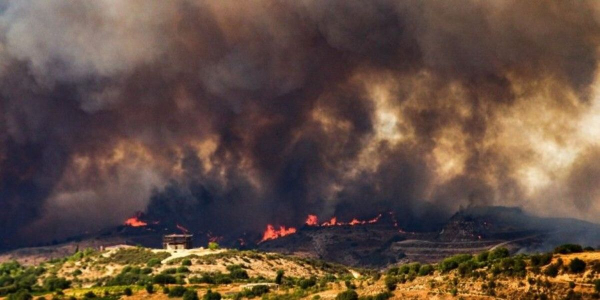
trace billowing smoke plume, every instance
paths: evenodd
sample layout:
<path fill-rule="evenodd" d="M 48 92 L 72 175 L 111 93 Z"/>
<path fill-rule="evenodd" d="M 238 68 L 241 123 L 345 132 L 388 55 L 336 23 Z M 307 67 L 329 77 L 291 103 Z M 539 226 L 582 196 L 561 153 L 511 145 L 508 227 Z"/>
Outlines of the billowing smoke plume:
<path fill-rule="evenodd" d="M 517 205 L 536 213 L 593 219 L 600 211 L 600 148 L 596 145 L 600 130 L 600 99 L 595 87 L 600 39 L 600 6 L 596 1 L 546 2 L 518 1 L 164 1 L 45 1 L 4 1 L 0 6 L 0 235 L 5 247 L 52 239 L 118 224 L 136 211 L 145 211 L 149 217 L 160 220 L 176 218 L 196 230 L 217 232 L 251 232 L 264 228 L 266 223 L 297 225 L 310 213 L 324 217 L 371 217 L 382 211 L 395 210 L 400 226 L 425 228 L 464 205 Z"/>

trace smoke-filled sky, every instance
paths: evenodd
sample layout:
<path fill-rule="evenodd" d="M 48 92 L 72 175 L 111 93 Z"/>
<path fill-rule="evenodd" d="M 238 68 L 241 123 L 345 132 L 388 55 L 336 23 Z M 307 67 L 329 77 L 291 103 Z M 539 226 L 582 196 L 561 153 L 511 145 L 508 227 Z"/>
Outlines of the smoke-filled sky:
<path fill-rule="evenodd" d="M 433 220 L 470 205 L 516 205 L 536 214 L 575 217 L 594 221 L 600 210 L 600 94 L 597 76 L 600 39 L 600 4 L 596 1 L 318 1 L 193 1 L 45 0 L 41 1 L 0 1 L 0 238 L 6 247 L 59 238 L 119 224 L 138 210 L 155 219 L 179 218 L 194 229 L 219 233 L 260 231 L 267 223 L 299 226 L 310 212 L 321 217 L 370 217 L 393 209 L 403 227 L 426 227 Z"/>

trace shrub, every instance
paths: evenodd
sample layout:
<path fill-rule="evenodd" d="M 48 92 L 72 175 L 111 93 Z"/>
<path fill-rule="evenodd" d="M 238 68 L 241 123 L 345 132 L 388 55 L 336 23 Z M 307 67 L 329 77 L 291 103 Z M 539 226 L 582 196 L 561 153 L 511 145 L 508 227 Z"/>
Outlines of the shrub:
<path fill-rule="evenodd" d="M 426 276 L 432 274 L 434 270 L 433 266 L 429 264 L 428 264 L 421 266 L 418 272 L 418 275 L 421 276 Z"/>
<path fill-rule="evenodd" d="M 187 290 L 183 295 L 183 300 L 199 300 L 197 293 L 195 290 Z"/>
<path fill-rule="evenodd" d="M 306 289 L 316 285 L 316 279 L 315 277 L 311 277 L 307 279 L 303 278 L 298 281 L 298 286 L 303 289 Z"/>
<path fill-rule="evenodd" d="M 531 262 L 532 266 L 544 266 L 550 263 L 552 259 L 553 255 L 552 253 L 547 253 L 543 254 L 536 254 L 531 256 Z"/>
<path fill-rule="evenodd" d="M 213 250 L 218 250 L 220 247 L 218 243 L 214 242 L 209 242 L 208 245 L 208 249 Z"/>
<path fill-rule="evenodd" d="M 546 276 L 555 277 L 558 275 L 559 268 L 558 265 L 554 264 L 550 264 L 544 271 L 544 273 Z"/>
<path fill-rule="evenodd" d="M 123 248 L 118 250 L 112 255 L 110 257 L 99 260 L 100 263 L 107 263 L 111 262 L 119 264 L 135 264 L 137 265 L 147 263 L 153 258 L 158 259 L 161 261 L 169 257 L 171 255 L 166 252 L 159 252 L 155 253 L 148 249 L 142 248 Z"/>
<path fill-rule="evenodd" d="M 397 279 L 394 277 L 389 275 L 385 277 L 384 281 L 385 285 L 389 292 L 390 291 L 394 291 L 396 288 L 397 283 Z"/>
<path fill-rule="evenodd" d="M 157 258 L 152 258 L 148 260 L 147 265 L 147 266 L 152 268 L 153 267 L 162 265 L 161 264 L 161 260 Z"/>
<path fill-rule="evenodd" d="M 53 291 L 66 289 L 70 287 L 71 282 L 63 278 L 52 275 L 44 279 L 43 284 L 43 286 L 45 290 L 53 292 Z"/>
<path fill-rule="evenodd" d="M 501 247 L 500 247 L 491 251 L 488 258 L 490 260 L 494 260 L 509 257 L 510 255 L 510 254 L 507 248 Z"/>
<path fill-rule="evenodd" d="M 221 298 L 221 297 L 220 293 L 216 292 L 213 292 L 209 289 L 205 295 L 203 296 L 203 300 L 220 300 Z"/>
<path fill-rule="evenodd" d="M 283 270 L 278 270 L 277 273 L 275 280 L 276 285 L 277 284 L 281 284 L 283 280 L 284 272 Z"/>
<path fill-rule="evenodd" d="M 179 267 L 176 270 L 177 273 L 189 273 L 190 271 L 187 267 L 183 266 Z"/>
<path fill-rule="evenodd" d="M 338 300 L 358 300 L 358 294 L 353 290 L 347 290 L 343 292 L 342 292 L 337 295 L 335 299 Z"/>
<path fill-rule="evenodd" d="M 131 288 L 128 287 L 124 289 L 124 295 L 129 296 L 131 296 L 133 294 Z"/>
<path fill-rule="evenodd" d="M 256 296 L 261 296 L 269 292 L 269 287 L 265 285 L 256 285 L 258 286 L 253 286 L 251 290 L 252 294 L 253 294 Z"/>
<path fill-rule="evenodd" d="M 458 265 L 458 273 L 462 276 L 470 275 L 477 267 L 476 263 L 474 261 L 470 260 L 463 262 Z"/>
<path fill-rule="evenodd" d="M 84 294 L 84 298 L 89 299 L 95 298 L 97 297 L 95 293 L 91 291 L 89 291 Z"/>
<path fill-rule="evenodd" d="M 476 260 L 479 262 L 483 262 L 487 261 L 489 256 L 489 252 L 487 251 L 483 251 L 476 256 Z"/>
<path fill-rule="evenodd" d="M 11 294 L 5 299 L 10 300 L 29 300 L 33 299 L 33 296 L 26 290 L 22 289 L 13 294 Z"/>
<path fill-rule="evenodd" d="M 154 293 L 154 288 L 153 284 L 147 284 L 145 287 L 145 288 L 149 295 L 150 294 Z"/>
<path fill-rule="evenodd" d="M 156 284 L 162 284 L 160 285 L 168 284 L 172 284 L 176 283 L 176 279 L 172 276 L 164 274 L 157 274 L 157 275 L 153 277 L 152 282 Z"/>
<path fill-rule="evenodd" d="M 229 270 L 231 279 L 248 279 L 249 277 L 247 273 L 241 266 L 237 265 L 229 265 L 231 266 L 227 266 L 227 270 Z"/>
<path fill-rule="evenodd" d="M 181 263 L 182 266 L 191 266 L 192 264 L 191 260 L 189 259 L 184 259 Z"/>
<path fill-rule="evenodd" d="M 594 281 L 594 287 L 596 292 L 600 292 L 600 279 L 598 279 Z"/>
<path fill-rule="evenodd" d="M 562 254 L 577 253 L 583 252 L 583 249 L 581 245 L 573 244 L 564 244 L 555 248 L 554 253 Z"/>
<path fill-rule="evenodd" d="M 183 295 L 187 290 L 185 287 L 181 286 L 175 286 L 169 290 L 168 295 L 169 298 L 178 297 L 182 297 Z"/>
<path fill-rule="evenodd" d="M 580 273 L 584 271 L 586 266 L 586 263 L 578 258 L 575 258 L 569 262 L 569 268 L 570 272 L 575 273 Z"/>
<path fill-rule="evenodd" d="M 447 272 L 456 268 L 462 263 L 468 261 L 472 259 L 472 256 L 468 254 L 460 254 L 445 259 L 440 263 L 439 263 L 438 267 L 441 272 Z"/>

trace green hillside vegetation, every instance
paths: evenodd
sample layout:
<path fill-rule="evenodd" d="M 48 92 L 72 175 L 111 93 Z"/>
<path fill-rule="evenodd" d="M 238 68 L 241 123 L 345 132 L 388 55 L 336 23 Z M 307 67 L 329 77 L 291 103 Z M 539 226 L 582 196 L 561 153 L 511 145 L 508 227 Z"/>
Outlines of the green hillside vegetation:
<path fill-rule="evenodd" d="M 511 255 L 506 248 L 498 248 L 475 255 L 462 254 L 449 257 L 436 264 L 411 263 L 392 266 L 386 270 L 353 269 L 362 275 L 356 278 L 347 267 L 314 259 L 252 251 L 218 250 L 222 252 L 171 258 L 171 253 L 140 248 L 126 248 L 104 253 L 87 249 L 62 259 L 54 259 L 36 266 L 25 266 L 13 261 L 0 264 L 0 296 L 9 299 L 31 299 L 35 297 L 46 299 L 116 299 L 139 294 L 152 295 L 168 298 L 199 299 L 247 299 L 260 298 L 265 300 L 288 299 L 340 299 L 379 300 L 414 294 L 419 298 L 435 295 L 450 295 L 467 299 L 472 296 L 496 298 L 527 299 L 561 299 L 600 298 L 600 253 L 575 245 L 562 245 L 550 253 Z"/>

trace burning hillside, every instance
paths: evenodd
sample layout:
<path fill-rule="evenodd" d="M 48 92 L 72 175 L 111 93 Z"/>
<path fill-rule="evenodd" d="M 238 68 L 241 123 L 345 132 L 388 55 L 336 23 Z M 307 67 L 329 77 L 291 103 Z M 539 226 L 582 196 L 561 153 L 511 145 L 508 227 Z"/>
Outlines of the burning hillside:
<path fill-rule="evenodd" d="M 347 222 L 341 222 L 337 220 L 337 217 L 333 217 L 329 220 L 320 224 L 317 215 L 309 214 L 305 222 L 305 226 L 314 227 L 348 226 L 362 225 L 371 224 L 375 224 L 382 218 L 382 213 L 372 219 L 366 220 L 359 220 L 356 218 L 351 219 L 351 221 Z M 259 243 L 269 240 L 275 239 L 296 233 L 297 229 L 294 227 L 279 226 L 279 229 L 276 229 L 274 225 L 268 224 L 266 229 L 263 234 L 263 236 Z"/>

